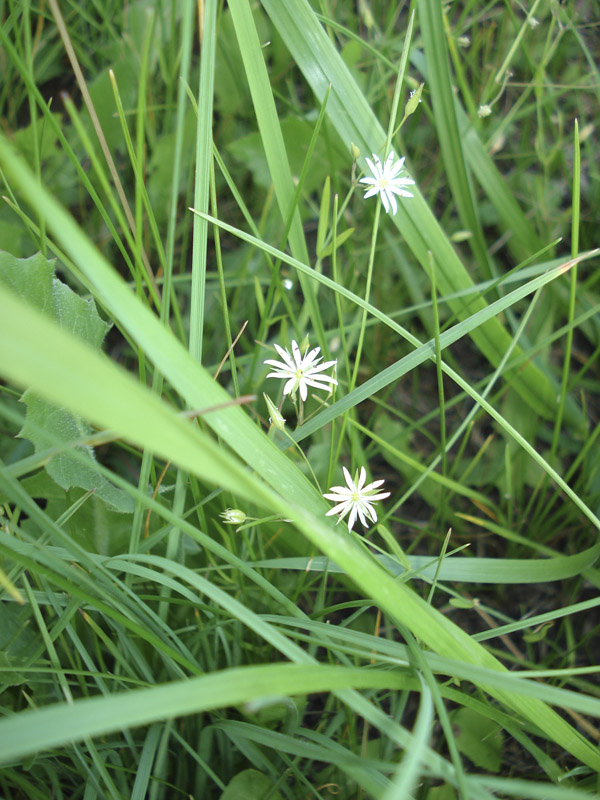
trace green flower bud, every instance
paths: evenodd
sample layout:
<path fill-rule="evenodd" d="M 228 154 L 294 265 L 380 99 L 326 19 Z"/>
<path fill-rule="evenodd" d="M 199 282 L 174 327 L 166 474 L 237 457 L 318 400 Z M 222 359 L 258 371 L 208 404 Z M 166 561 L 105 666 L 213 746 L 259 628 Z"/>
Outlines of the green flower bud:
<path fill-rule="evenodd" d="M 270 425 L 282 431 L 285 429 L 285 420 L 277 407 L 266 393 L 262 393 L 268 410 Z"/>
<path fill-rule="evenodd" d="M 225 524 L 240 525 L 244 523 L 247 519 L 247 515 L 239 509 L 228 508 L 219 515 L 223 520 Z"/>
<path fill-rule="evenodd" d="M 421 97 L 424 86 L 422 82 L 416 90 L 411 91 L 409 98 L 405 106 L 404 114 L 405 118 L 414 113 L 418 106 L 421 101 Z"/>
<path fill-rule="evenodd" d="M 309 339 L 309 335 L 307 333 L 304 338 L 300 343 L 299 348 L 302 355 L 303 357 L 306 353 L 310 345 Z"/>

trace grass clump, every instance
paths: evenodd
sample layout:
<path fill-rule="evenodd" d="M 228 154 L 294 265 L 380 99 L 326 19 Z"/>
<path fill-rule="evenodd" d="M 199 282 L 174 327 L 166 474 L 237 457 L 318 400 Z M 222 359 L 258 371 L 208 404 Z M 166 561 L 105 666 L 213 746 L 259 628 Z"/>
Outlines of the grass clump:
<path fill-rule="evenodd" d="M 0 92 L 0 166 L 4 200 L 0 212 L 0 460 L 0 614 L 0 793 L 7 797 L 384 798 L 575 798 L 595 796 L 600 759 L 597 724 L 598 540 L 598 298 L 594 210 L 597 204 L 595 27 L 576 3 L 491 4 L 312 4 L 302 0 L 206 2 L 197 17 L 191 4 L 110 3 L 64 8 L 50 0 L 47 9 L 0 2 L 0 62 L 7 78 Z"/>

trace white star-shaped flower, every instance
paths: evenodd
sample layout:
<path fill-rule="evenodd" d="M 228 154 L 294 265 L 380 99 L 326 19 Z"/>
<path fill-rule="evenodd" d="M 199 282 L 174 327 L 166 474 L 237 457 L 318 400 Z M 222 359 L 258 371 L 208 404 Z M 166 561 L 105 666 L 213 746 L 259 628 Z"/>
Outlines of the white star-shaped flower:
<path fill-rule="evenodd" d="M 330 492 L 322 495 L 337 504 L 327 512 L 326 516 L 339 515 L 338 523 L 350 512 L 348 520 L 348 530 L 351 531 L 358 517 L 365 528 L 369 527 L 367 516 L 373 523 L 377 523 L 377 515 L 372 503 L 390 497 L 390 492 L 375 492 L 385 481 L 377 480 L 365 486 L 366 476 L 366 471 L 363 465 L 360 470 L 360 476 L 357 471 L 354 481 L 345 466 L 343 470 L 347 486 L 337 486 L 331 487 Z"/>
<path fill-rule="evenodd" d="M 336 379 L 328 375 L 319 374 L 325 370 L 336 365 L 336 360 L 319 364 L 323 357 L 319 356 L 320 348 L 316 347 L 308 351 L 302 356 L 297 342 L 292 340 L 292 356 L 287 350 L 275 344 L 275 349 L 283 361 L 265 360 L 265 364 L 276 368 L 266 376 L 288 380 L 283 389 L 283 395 L 290 394 L 294 396 L 298 388 L 303 402 L 307 400 L 307 385 L 319 389 L 325 389 L 330 390 L 332 386 L 338 384 Z"/>
<path fill-rule="evenodd" d="M 413 195 L 403 187 L 415 184 L 414 180 L 406 176 L 399 176 L 404 169 L 405 156 L 395 161 L 394 153 L 390 152 L 383 166 L 377 154 L 373 154 L 373 160 L 366 158 L 366 162 L 374 177 L 362 177 L 359 182 L 370 186 L 363 195 L 365 199 L 374 195 L 379 194 L 386 212 L 390 213 L 390 207 L 394 215 L 397 211 L 397 203 L 395 195 L 406 197 L 413 197 Z"/>

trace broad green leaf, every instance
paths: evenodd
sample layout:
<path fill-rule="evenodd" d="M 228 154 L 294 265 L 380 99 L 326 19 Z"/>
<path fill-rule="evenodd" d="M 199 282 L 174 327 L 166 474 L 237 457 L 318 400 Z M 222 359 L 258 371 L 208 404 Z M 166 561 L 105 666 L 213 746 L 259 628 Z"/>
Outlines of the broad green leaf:
<path fill-rule="evenodd" d="M 68 448 L 71 442 L 84 439 L 92 435 L 92 430 L 82 417 L 50 403 L 39 395 L 27 390 L 21 399 L 27 406 L 26 421 L 19 435 L 31 441 L 37 453 L 53 447 L 58 449 L 45 465 L 46 471 L 64 491 L 74 487 L 95 491 L 95 495 L 117 511 L 126 512 L 134 510 L 132 501 L 95 470 L 95 455 L 92 447 L 79 445 L 79 450 L 86 454 L 88 465 L 73 458 Z M 100 318 L 93 300 L 84 300 L 55 276 L 53 262 L 47 260 L 39 253 L 27 259 L 18 259 L 7 253 L 0 253 L 0 281 L 60 324 L 62 328 L 72 333 L 95 349 L 99 349 L 110 326 Z M 60 443 L 64 443 L 65 449 L 60 450 Z"/>

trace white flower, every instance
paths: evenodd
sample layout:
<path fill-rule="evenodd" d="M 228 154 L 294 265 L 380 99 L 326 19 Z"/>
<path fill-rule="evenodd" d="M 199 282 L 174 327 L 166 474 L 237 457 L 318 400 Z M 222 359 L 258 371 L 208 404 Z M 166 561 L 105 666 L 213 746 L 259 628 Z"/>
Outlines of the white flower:
<path fill-rule="evenodd" d="M 265 364 L 276 368 L 266 376 L 288 380 L 283 389 L 283 395 L 290 394 L 294 396 L 298 388 L 303 402 L 307 400 L 307 385 L 319 389 L 325 389 L 330 390 L 332 385 L 337 385 L 337 380 L 331 376 L 319 374 L 324 370 L 336 365 L 336 360 L 318 364 L 323 358 L 318 356 L 321 348 L 317 347 L 307 352 L 302 356 L 297 342 L 293 339 L 292 344 L 293 359 L 287 350 L 275 344 L 275 348 L 283 361 L 265 360 Z"/>
<path fill-rule="evenodd" d="M 390 492 L 382 492 L 376 493 L 377 489 L 382 486 L 384 480 L 377 480 L 365 486 L 366 476 L 366 471 L 363 465 L 360 471 L 360 476 L 356 473 L 354 481 L 345 466 L 343 470 L 347 486 L 337 486 L 331 487 L 330 492 L 322 495 L 327 499 L 337 503 L 326 515 L 339 515 L 339 521 L 343 520 L 347 513 L 351 512 L 348 521 L 348 530 L 351 531 L 358 516 L 365 529 L 369 527 L 366 516 L 374 523 L 378 522 L 373 502 L 384 499 L 390 496 Z"/>
<path fill-rule="evenodd" d="M 484 118 L 490 116 L 492 113 L 492 109 L 490 105 L 486 104 L 482 104 L 479 108 L 477 113 L 480 118 Z"/>
<path fill-rule="evenodd" d="M 364 195 L 365 199 L 378 193 L 385 209 L 388 214 L 391 208 L 394 215 L 397 211 L 396 194 L 405 197 L 414 197 L 404 187 L 408 185 L 413 185 L 415 181 L 407 177 L 399 177 L 404 167 L 404 156 L 396 161 L 394 153 L 390 152 L 383 166 L 377 155 L 373 154 L 373 162 L 370 158 L 365 159 L 374 177 L 364 177 L 360 179 L 361 183 L 370 185 Z"/>

